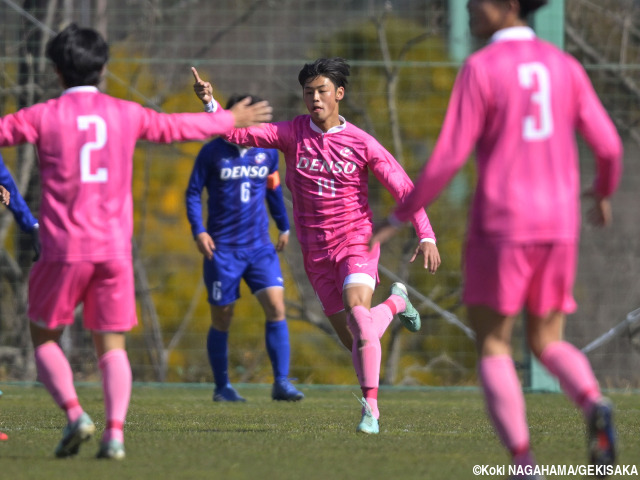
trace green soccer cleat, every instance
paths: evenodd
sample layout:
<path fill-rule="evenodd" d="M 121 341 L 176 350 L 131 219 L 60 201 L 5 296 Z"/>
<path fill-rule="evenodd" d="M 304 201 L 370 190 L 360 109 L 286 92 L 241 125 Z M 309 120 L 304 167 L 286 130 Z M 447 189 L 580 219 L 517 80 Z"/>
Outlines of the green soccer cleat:
<path fill-rule="evenodd" d="M 420 330 L 421 326 L 421 321 L 419 312 L 415 309 L 409 300 L 407 290 L 405 285 L 399 282 L 396 282 L 391 285 L 390 294 L 399 296 L 405 301 L 405 310 L 401 313 L 398 314 L 400 320 L 405 328 L 411 332 L 416 332 Z"/>
<path fill-rule="evenodd" d="M 358 401 L 362 404 L 364 411 L 362 418 L 356 429 L 356 433 L 373 434 L 379 434 L 379 424 L 378 420 L 373 415 L 371 408 L 364 398 Z"/>
<path fill-rule="evenodd" d="M 125 458 L 125 451 L 123 443 L 114 439 L 109 440 L 101 442 L 99 450 L 95 458 L 102 459 L 108 459 L 121 460 Z"/>
<path fill-rule="evenodd" d="M 63 438 L 57 446 L 55 450 L 55 457 L 62 458 L 76 455 L 79 451 L 80 445 L 84 442 L 88 441 L 95 432 L 95 426 L 91 419 L 85 411 L 76 421 L 75 421 L 66 425 L 63 431 Z"/>

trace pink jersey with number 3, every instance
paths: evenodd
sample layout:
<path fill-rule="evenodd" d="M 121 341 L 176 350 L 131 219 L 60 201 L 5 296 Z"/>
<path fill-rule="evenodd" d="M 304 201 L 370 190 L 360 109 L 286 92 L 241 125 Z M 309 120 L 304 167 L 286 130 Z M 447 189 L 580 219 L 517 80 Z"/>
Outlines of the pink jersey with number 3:
<path fill-rule="evenodd" d="M 440 136 L 432 154 L 421 174 L 411 195 L 396 208 L 395 215 L 400 221 L 408 221 L 412 213 L 433 201 L 465 162 L 475 146 L 478 171 L 478 180 L 472 207 L 469 229 L 469 239 L 479 238 L 511 242 L 574 241 L 578 237 L 580 221 L 579 200 L 580 194 L 579 167 L 575 131 L 582 135 L 595 155 L 597 172 L 594 188 L 599 195 L 610 196 L 620 180 L 622 147 L 619 135 L 599 100 L 584 70 L 574 58 L 548 43 L 537 38 L 529 27 L 515 27 L 497 32 L 489 45 L 467 59 L 456 80 Z"/>
<path fill-rule="evenodd" d="M 18 111 L 0 118 L 0 146 L 16 145 L 27 142 L 35 144 L 38 152 L 42 187 L 40 213 L 42 260 L 69 261 L 100 261 L 131 257 L 131 240 L 133 229 L 132 172 L 134 148 L 138 139 L 161 143 L 189 140 L 203 139 L 230 131 L 234 125 L 233 114 L 221 109 L 216 114 L 198 113 L 162 114 L 133 102 L 121 100 L 99 92 L 95 87 L 76 87 L 65 91 L 60 97 Z"/>
<path fill-rule="evenodd" d="M 226 139 L 237 144 L 279 149 L 284 153 L 286 164 L 286 184 L 292 194 L 297 236 L 304 251 L 320 250 L 335 246 L 351 235 L 360 234 L 370 236 L 372 228 L 372 214 L 368 202 L 368 176 L 370 170 L 397 201 L 403 199 L 413 187 L 411 180 L 391 154 L 370 135 L 341 118 L 341 125 L 323 133 L 311 120 L 310 115 L 301 115 L 291 121 L 272 123 L 244 129 L 236 129 Z M 418 208 L 411 218 L 419 238 L 436 239 L 424 209 Z"/>

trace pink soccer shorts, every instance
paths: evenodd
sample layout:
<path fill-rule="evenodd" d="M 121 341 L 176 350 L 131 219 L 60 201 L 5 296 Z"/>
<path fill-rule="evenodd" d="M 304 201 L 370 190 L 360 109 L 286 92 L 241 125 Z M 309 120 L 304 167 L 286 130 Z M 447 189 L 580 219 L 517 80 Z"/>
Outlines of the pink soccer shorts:
<path fill-rule="evenodd" d="M 303 252 L 305 269 L 310 282 L 323 308 L 325 315 L 330 316 L 345 309 L 342 297 L 345 280 L 349 283 L 360 283 L 369 284 L 373 290 L 379 281 L 378 270 L 378 264 L 380 253 L 379 245 L 376 245 L 370 252 L 368 243 L 369 235 L 354 234 L 334 248 L 321 251 Z"/>
<path fill-rule="evenodd" d="M 72 324 L 74 320 L 74 310 L 78 304 L 84 303 L 84 327 L 89 330 L 107 332 L 121 332 L 131 330 L 137 323 L 133 267 L 130 259 L 119 259 L 102 262 L 72 262 L 40 261 L 35 263 L 31 269 L 29 281 L 29 300 L 28 315 L 31 321 L 41 327 L 53 330 Z"/>
<path fill-rule="evenodd" d="M 537 316 L 544 316 L 553 310 L 571 314 L 576 308 L 573 292 L 577 262 L 577 245 L 573 243 L 537 243 L 527 244 L 486 242 L 475 240 L 466 243 L 463 263 L 464 279 L 463 300 L 466 305 L 484 305 L 503 315 L 516 315 L 525 307 L 528 312 Z"/>

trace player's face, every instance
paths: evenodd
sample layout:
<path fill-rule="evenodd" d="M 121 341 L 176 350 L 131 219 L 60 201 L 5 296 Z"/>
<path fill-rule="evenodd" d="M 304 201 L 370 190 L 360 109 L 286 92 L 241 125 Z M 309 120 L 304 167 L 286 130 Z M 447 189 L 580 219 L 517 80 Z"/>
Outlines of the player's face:
<path fill-rule="evenodd" d="M 305 104 L 313 122 L 319 127 L 325 131 L 334 126 L 339 125 L 339 101 L 344 97 L 344 88 L 340 87 L 336 88 L 330 79 L 324 76 L 320 76 L 308 81 L 303 88 L 303 96 Z"/>
<path fill-rule="evenodd" d="M 469 14 L 469 24 L 472 35 L 483 39 L 487 39 L 497 31 L 512 25 L 514 11 L 517 1 L 511 0 L 468 0 L 467 7 Z"/>

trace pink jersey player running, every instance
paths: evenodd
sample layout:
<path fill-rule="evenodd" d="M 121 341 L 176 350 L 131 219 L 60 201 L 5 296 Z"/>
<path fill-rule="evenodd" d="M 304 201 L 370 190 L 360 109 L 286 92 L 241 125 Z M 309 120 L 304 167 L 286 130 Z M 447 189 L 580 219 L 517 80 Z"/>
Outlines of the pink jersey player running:
<path fill-rule="evenodd" d="M 580 220 L 579 169 L 575 130 L 583 136 L 595 155 L 597 173 L 591 194 L 595 204 L 590 217 L 597 225 L 610 223 L 610 197 L 616 188 L 621 174 L 622 141 L 595 93 L 585 71 L 574 58 L 538 38 L 526 23 L 526 16 L 547 2 L 543 0 L 468 0 L 472 34 L 490 40 L 489 45 L 469 57 L 458 74 L 440 135 L 430 158 L 423 169 L 412 193 L 397 207 L 385 226 L 375 230 L 373 241 L 386 241 L 416 210 L 431 203 L 463 165 L 475 146 L 478 181 L 473 201 L 464 256 L 464 302 L 477 337 L 479 379 L 482 385 L 490 418 L 515 465 L 533 465 L 524 400 L 511 355 L 511 334 L 515 319 L 523 307 L 527 312 L 527 340 L 533 353 L 550 372 L 558 378 L 562 389 L 583 412 L 589 426 L 590 461 L 601 468 L 615 461 L 615 443 L 610 402 L 603 398 L 590 364 L 582 352 L 562 339 L 565 316 L 576 308 L 572 292 L 575 278 Z M 516 478 L 539 478 L 524 474 Z"/>
<path fill-rule="evenodd" d="M 58 405 L 66 412 L 68 423 L 55 453 L 59 458 L 77 454 L 81 443 L 89 439 L 95 430 L 95 425 L 79 403 L 69 362 L 57 343 L 64 327 L 73 323 L 75 306 L 84 303 L 84 326 L 92 332 L 103 381 L 106 426 L 98 453 L 99 458 L 121 459 L 125 457 L 123 428 L 130 398 L 132 378 L 130 365 L 125 349 L 125 333 L 137 324 L 131 246 L 133 226 L 132 176 L 133 154 L 137 139 L 164 143 L 205 138 L 228 132 L 235 126 L 246 126 L 270 119 L 270 107 L 264 102 L 251 107 L 242 101 L 238 110 L 222 111 L 215 115 L 202 113 L 162 114 L 135 103 L 117 99 L 102 93 L 96 88 L 108 59 L 108 45 L 97 31 L 71 24 L 47 43 L 46 55 L 53 63 L 64 90 L 60 97 L 25 108 L 0 118 L 0 147 L 31 142 L 37 147 L 42 188 L 40 219 L 42 254 L 31 270 L 29 280 L 29 315 L 38 376 Z"/>
<path fill-rule="evenodd" d="M 380 251 L 369 252 L 368 244 L 372 229 L 372 214 L 368 202 L 368 171 L 372 172 L 397 201 L 403 199 L 413 187 L 411 180 L 390 153 L 372 137 L 339 115 L 339 103 L 344 97 L 350 66 L 341 58 L 322 59 L 303 66 L 298 78 L 309 115 L 300 115 L 291 121 L 264 124 L 257 128 L 236 129 L 225 138 L 240 145 L 279 149 L 284 153 L 286 168 L 285 182 L 292 195 L 296 231 L 302 250 L 306 272 L 327 316 L 342 342 L 352 353 L 352 359 L 363 394 L 362 418 L 356 431 L 371 434 L 379 433 L 377 397 L 381 362 L 380 339 L 397 312 L 408 330 L 417 331 L 420 327 L 420 316 L 409 301 L 405 286 L 398 283 L 392 286 L 390 298 L 371 309 L 372 296 L 378 279 L 377 267 Z M 412 260 L 420 253 L 424 254 L 424 266 L 434 274 L 440 264 L 434 233 L 424 210 L 420 208 L 410 216 L 420 241 Z M 194 68 L 195 91 L 209 110 L 215 110 L 218 104 L 211 98 L 211 86 L 200 79 Z"/>

